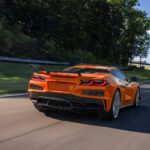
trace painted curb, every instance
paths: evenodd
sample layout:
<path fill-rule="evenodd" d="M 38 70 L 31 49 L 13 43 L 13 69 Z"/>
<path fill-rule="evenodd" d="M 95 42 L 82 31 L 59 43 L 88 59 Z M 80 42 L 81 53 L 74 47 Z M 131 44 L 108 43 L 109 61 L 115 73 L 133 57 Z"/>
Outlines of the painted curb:
<path fill-rule="evenodd" d="M 1 98 L 13 97 L 22 96 L 26 96 L 28 94 L 26 93 L 19 93 L 17 94 L 4 94 L 0 95 L 0 99 Z"/>

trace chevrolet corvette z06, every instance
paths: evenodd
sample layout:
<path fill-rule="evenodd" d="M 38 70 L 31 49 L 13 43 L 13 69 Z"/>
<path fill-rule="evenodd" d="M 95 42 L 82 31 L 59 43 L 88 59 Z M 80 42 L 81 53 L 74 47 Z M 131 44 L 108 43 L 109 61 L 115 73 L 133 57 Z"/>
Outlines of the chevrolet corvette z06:
<path fill-rule="evenodd" d="M 29 98 L 30 98 L 34 105 L 38 110 L 42 111 L 46 109 L 58 109 L 70 111 L 77 111 L 81 110 L 87 112 L 96 112 L 99 116 L 111 119 L 115 119 L 119 116 L 119 111 L 121 108 L 133 105 L 138 107 L 140 99 L 140 89 L 139 84 L 135 81 L 137 81 L 136 77 L 132 77 L 130 82 L 127 78 L 123 72 L 117 68 L 113 67 L 94 65 L 75 65 L 77 66 L 70 67 L 61 71 L 40 71 L 33 74 L 32 78 L 29 82 L 28 89 Z"/>

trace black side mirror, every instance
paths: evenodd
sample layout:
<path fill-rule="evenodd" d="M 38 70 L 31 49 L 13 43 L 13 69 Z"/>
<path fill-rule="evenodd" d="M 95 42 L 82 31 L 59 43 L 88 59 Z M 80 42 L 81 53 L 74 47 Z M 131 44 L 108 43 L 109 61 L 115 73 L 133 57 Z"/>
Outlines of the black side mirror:
<path fill-rule="evenodd" d="M 137 77 L 131 77 L 130 81 L 133 82 L 137 82 L 138 81 Z"/>

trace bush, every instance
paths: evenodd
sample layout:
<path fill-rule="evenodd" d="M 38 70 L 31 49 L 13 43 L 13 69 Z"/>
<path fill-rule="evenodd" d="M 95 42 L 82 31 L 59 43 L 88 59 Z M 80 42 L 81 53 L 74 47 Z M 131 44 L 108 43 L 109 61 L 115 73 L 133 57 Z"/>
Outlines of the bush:
<path fill-rule="evenodd" d="M 12 49 L 13 44 L 12 40 L 13 36 L 11 32 L 4 29 L 1 22 L 0 23 L 0 50 L 1 54 L 0 52 L 1 56 L 2 54 L 6 55 L 4 54 L 9 54 L 11 47 Z"/>
<path fill-rule="evenodd" d="M 28 36 L 24 34 L 20 31 L 18 29 L 18 31 L 12 27 L 12 31 L 5 29 L 4 28 L 2 22 L 0 22 L 0 53 L 1 51 L 0 55 L 13 56 L 20 56 L 18 57 L 22 56 L 25 57 L 29 55 L 31 53 L 30 48 L 31 42 L 31 38 Z M 16 28 L 19 26 L 15 26 Z"/>
<path fill-rule="evenodd" d="M 96 63 L 96 58 L 91 52 L 83 51 L 79 49 L 80 50 L 75 50 L 77 51 L 67 53 L 67 59 L 68 59 L 70 63 L 74 64 L 85 63 L 92 63 L 92 64 Z"/>

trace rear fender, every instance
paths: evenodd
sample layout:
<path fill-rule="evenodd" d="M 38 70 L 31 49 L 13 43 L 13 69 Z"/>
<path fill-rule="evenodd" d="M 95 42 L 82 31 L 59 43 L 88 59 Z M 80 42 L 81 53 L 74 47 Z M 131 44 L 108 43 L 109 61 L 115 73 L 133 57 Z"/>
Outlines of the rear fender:
<path fill-rule="evenodd" d="M 110 111 L 111 107 L 114 94 L 117 89 L 115 86 L 108 86 L 106 89 L 105 96 L 109 98 L 107 100 L 103 100 L 103 103 L 105 111 L 108 112 Z"/>

